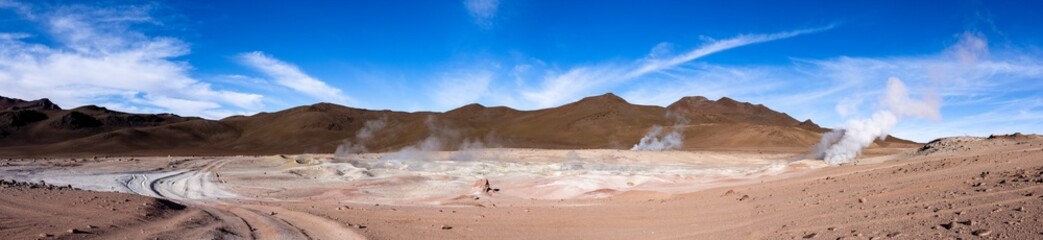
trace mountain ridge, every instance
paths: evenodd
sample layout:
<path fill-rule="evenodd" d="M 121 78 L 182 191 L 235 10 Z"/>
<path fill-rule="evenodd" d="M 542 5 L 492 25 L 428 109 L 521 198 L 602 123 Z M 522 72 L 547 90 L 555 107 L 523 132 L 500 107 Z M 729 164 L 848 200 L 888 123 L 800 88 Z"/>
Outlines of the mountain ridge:
<path fill-rule="evenodd" d="M 280 111 L 212 120 L 168 114 L 143 114 L 125 113 L 91 105 L 64 110 L 45 99 L 33 101 L 16 100 L 6 101 L 0 114 L 0 155 L 96 154 L 179 155 L 210 155 L 328 153 L 347 143 L 369 151 L 393 151 L 426 143 L 438 143 L 434 150 L 450 150 L 473 147 L 475 143 L 487 147 L 573 149 L 592 148 L 629 149 L 654 126 L 678 128 L 686 138 L 682 149 L 773 148 L 810 148 L 826 130 L 810 120 L 800 121 L 762 105 L 739 101 L 725 97 L 713 101 L 701 96 L 684 97 L 666 107 L 632 104 L 611 92 L 555 107 L 533 110 L 519 110 L 504 106 L 488 107 L 477 103 L 469 104 L 444 112 L 405 112 L 356 108 L 330 103 L 319 103 L 294 107 Z M 916 143 L 890 137 L 885 141 L 877 141 L 879 145 Z M 10 108 L 15 105 L 36 107 Z"/>

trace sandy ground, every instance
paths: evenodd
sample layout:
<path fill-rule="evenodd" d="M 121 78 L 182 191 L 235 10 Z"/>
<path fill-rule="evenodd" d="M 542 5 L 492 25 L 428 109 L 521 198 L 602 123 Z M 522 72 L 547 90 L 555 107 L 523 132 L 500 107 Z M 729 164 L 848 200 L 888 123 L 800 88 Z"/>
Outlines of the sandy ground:
<path fill-rule="evenodd" d="M 222 232 L 229 230 L 221 220 L 205 212 L 170 201 L 130 194 L 107 192 L 94 192 L 37 183 L 16 183 L 4 181 L 0 183 L 0 232 L 4 239 L 129 239 L 160 238 L 166 239 L 179 238 L 215 238 L 223 236 Z"/>
<path fill-rule="evenodd" d="M 0 233 L 34 238 L 50 232 L 62 233 L 70 226 L 85 225 L 74 214 L 53 210 L 64 206 L 95 215 L 82 221 L 109 221 L 95 225 L 123 229 L 139 229 L 142 224 L 162 225 L 172 229 L 184 228 L 200 238 L 317 239 L 704 239 L 882 239 L 995 238 L 1030 239 L 1043 237 L 1043 139 L 1034 136 L 1011 139 L 960 138 L 934 144 L 932 149 L 919 154 L 913 149 L 873 149 L 857 164 L 828 167 L 817 161 L 801 160 L 798 153 L 741 151 L 733 152 L 642 152 L 611 150 L 553 150 L 503 149 L 424 153 L 410 152 L 384 154 L 214 157 L 110 157 L 79 159 L 9 159 L 0 166 L 3 179 L 64 185 L 90 190 L 132 193 L 184 204 L 183 209 L 148 217 L 120 214 L 109 209 L 92 210 L 93 205 L 45 192 L 28 192 L 22 196 L 0 194 L 0 201 L 8 202 L 48 199 L 48 204 L 28 211 L 0 207 Z M 111 235 L 109 230 L 53 236 L 112 238 L 170 237 L 152 227 L 133 235 Z M 66 193 L 87 196 L 113 194 L 63 189 Z M 473 187 L 478 179 L 488 179 L 491 189 Z M 7 227 L 18 221 L 25 222 L 21 227 Z M 187 214 L 197 217 L 172 217 Z"/>

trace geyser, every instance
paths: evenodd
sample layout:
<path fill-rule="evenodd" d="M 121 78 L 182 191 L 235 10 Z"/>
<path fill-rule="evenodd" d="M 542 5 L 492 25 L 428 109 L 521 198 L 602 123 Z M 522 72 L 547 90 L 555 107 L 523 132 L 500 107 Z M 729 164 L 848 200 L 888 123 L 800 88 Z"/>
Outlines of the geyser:
<path fill-rule="evenodd" d="M 940 119 L 940 101 L 934 98 L 912 99 L 905 84 L 897 78 L 892 77 L 888 79 L 886 93 L 879 103 L 886 109 L 875 112 L 870 118 L 849 120 L 845 125 L 825 134 L 813 150 L 817 158 L 824 160 L 827 164 L 836 165 L 850 162 L 858 156 L 863 148 L 867 147 L 877 139 L 884 140 L 892 128 L 897 124 L 900 117 L 909 117 L 935 119 Z"/>

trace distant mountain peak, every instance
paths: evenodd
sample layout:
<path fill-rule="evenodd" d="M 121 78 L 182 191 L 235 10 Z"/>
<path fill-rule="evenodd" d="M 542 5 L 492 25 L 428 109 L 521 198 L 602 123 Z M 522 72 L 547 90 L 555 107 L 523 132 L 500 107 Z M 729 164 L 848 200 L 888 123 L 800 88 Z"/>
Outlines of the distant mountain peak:
<path fill-rule="evenodd" d="M 36 100 L 30 101 L 26 101 L 21 99 L 13 98 L 9 98 L 0 96 L 0 111 L 28 110 L 61 110 L 61 108 L 57 105 L 52 102 L 47 98 L 43 98 Z"/>
<path fill-rule="evenodd" d="M 481 104 L 477 103 L 471 103 L 448 111 L 445 113 L 462 113 L 480 111 L 487 109 L 487 107 Z"/>
<path fill-rule="evenodd" d="M 349 108 L 344 106 L 332 103 L 325 102 L 321 102 L 306 106 L 306 110 L 310 111 L 319 112 L 327 112 L 336 109 L 347 108 Z"/>
<path fill-rule="evenodd" d="M 606 93 L 601 95 L 595 96 L 586 97 L 574 103 L 603 103 L 626 104 L 630 104 L 626 100 L 612 93 Z"/>

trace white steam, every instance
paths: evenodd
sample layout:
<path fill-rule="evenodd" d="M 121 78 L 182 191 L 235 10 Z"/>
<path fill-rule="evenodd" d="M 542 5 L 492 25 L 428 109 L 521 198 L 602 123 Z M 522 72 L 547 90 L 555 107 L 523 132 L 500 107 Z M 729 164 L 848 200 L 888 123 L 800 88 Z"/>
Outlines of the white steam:
<path fill-rule="evenodd" d="M 682 147 L 683 143 L 683 133 L 684 125 L 687 125 L 688 121 L 686 118 L 676 115 L 669 111 L 666 116 L 675 116 L 676 122 L 674 126 L 670 128 L 668 132 L 663 133 L 664 128 L 658 125 L 654 125 L 639 142 L 632 147 L 631 150 L 644 151 L 661 151 L 678 149 Z"/>
<path fill-rule="evenodd" d="M 888 79 L 886 92 L 879 103 L 886 109 L 875 112 L 869 119 L 851 119 L 843 126 L 825 134 L 813 150 L 817 158 L 822 159 L 828 164 L 836 165 L 850 162 L 860 154 L 863 148 L 867 147 L 877 139 L 884 140 L 890 131 L 897 123 L 900 117 L 912 117 L 936 120 L 940 119 L 940 100 L 936 98 L 913 99 L 909 95 L 906 85 L 898 78 L 892 77 Z"/>
<path fill-rule="evenodd" d="M 340 156 L 348 154 L 361 153 L 369 152 L 365 146 L 369 141 L 373 139 L 375 133 L 387 126 L 388 118 L 385 116 L 379 119 L 371 120 L 365 122 L 363 127 L 356 132 L 355 142 L 354 143 L 346 139 L 335 151 L 335 156 Z"/>
<path fill-rule="evenodd" d="M 491 147 L 499 147 L 492 143 L 496 142 L 492 134 L 486 135 L 484 141 L 477 139 L 465 138 L 461 132 L 439 121 L 433 116 L 429 116 L 425 122 L 429 134 L 422 140 L 412 145 L 403 148 L 398 151 L 382 155 L 375 165 L 383 168 L 406 169 L 430 169 L 440 163 L 432 162 L 432 159 L 442 158 L 439 152 L 452 149 L 456 143 L 456 151 L 451 152 L 447 159 L 451 161 L 464 162 L 483 160 L 498 160 L 500 155 L 481 150 Z"/>
<path fill-rule="evenodd" d="M 656 125 L 640 140 L 640 142 L 634 145 L 630 150 L 651 151 L 659 151 L 677 149 L 683 144 L 683 135 L 677 127 L 673 127 L 670 131 L 662 135 L 663 127 Z"/>

